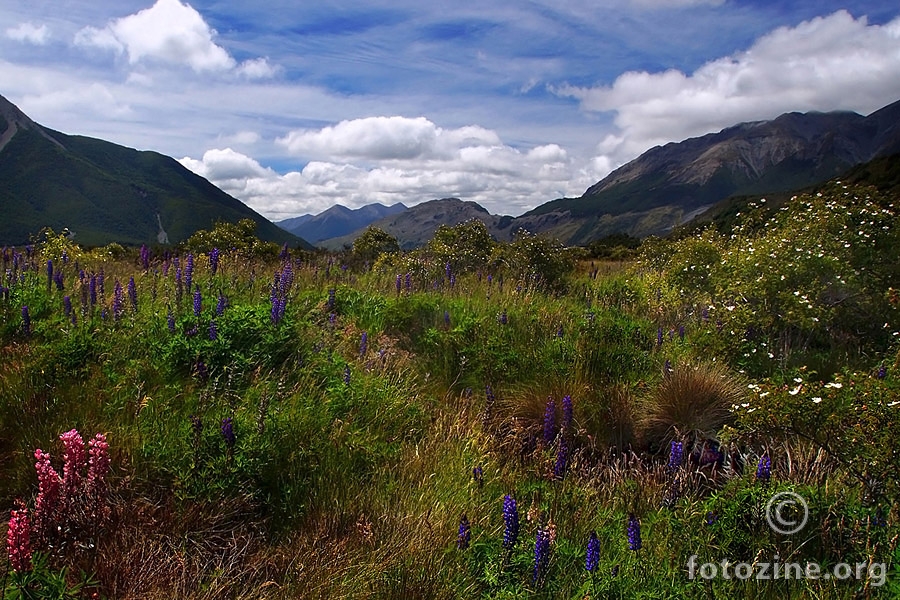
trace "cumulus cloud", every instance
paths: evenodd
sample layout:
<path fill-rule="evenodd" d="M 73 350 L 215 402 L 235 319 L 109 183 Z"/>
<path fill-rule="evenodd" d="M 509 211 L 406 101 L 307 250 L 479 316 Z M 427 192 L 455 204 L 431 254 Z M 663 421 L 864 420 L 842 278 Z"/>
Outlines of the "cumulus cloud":
<path fill-rule="evenodd" d="M 276 220 L 308 212 L 319 212 L 336 203 L 354 207 L 374 202 L 415 204 L 436 198 L 453 196 L 476 201 L 495 213 L 516 214 L 544 201 L 584 188 L 596 181 L 593 170 L 580 168 L 564 149 L 555 144 L 541 145 L 522 151 L 503 143 L 497 133 L 477 126 L 443 129 L 426 119 L 394 116 L 358 119 L 315 130 L 294 131 L 277 142 L 297 155 L 312 159 L 299 171 L 280 174 L 231 149 L 207 151 L 199 161 L 186 156 L 180 161 L 183 165 L 203 176 L 260 212 Z"/>
<path fill-rule="evenodd" d="M 275 71 L 265 58 L 248 60 L 239 65 L 231 55 L 214 41 L 217 34 L 194 8 L 177 0 L 158 0 L 153 6 L 122 18 L 110 21 L 104 28 L 85 27 L 75 35 L 75 44 L 84 47 L 96 47 L 127 55 L 129 63 L 133 65 L 143 61 L 153 61 L 190 67 L 195 72 L 218 72 L 235 70 L 238 74 L 253 78 L 270 77 Z"/>
<path fill-rule="evenodd" d="M 739 122 L 772 118 L 784 112 L 817 110 L 826 111 L 844 109 L 869 112 L 900 98 L 900 17 L 885 25 L 869 25 L 865 17 L 856 19 L 844 10 L 806 21 L 794 27 L 781 27 L 760 38 L 747 50 L 709 62 L 689 75 L 676 70 L 657 73 L 634 71 L 621 74 L 612 85 L 589 88 L 566 86 L 556 89 L 557 94 L 577 98 L 586 111 L 614 111 L 620 134 L 612 134 L 603 141 L 601 150 L 619 164 L 654 145 L 716 131 Z"/>
<path fill-rule="evenodd" d="M 17 26 L 6 29 L 6 34 L 8 38 L 16 41 L 30 43 L 36 45 L 45 45 L 49 40 L 50 36 L 48 27 L 45 25 L 37 26 L 29 22 L 25 22 Z"/>

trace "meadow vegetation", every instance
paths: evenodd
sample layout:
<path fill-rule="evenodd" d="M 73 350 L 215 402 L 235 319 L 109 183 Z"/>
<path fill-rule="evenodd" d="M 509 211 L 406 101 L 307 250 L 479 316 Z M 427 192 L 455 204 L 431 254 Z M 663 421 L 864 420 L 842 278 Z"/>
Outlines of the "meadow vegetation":
<path fill-rule="evenodd" d="M 895 201 L 871 188 L 833 183 L 771 212 L 754 205 L 728 234 L 709 229 L 678 240 L 651 239 L 618 253 L 629 261 L 600 261 L 526 233 L 509 243 L 496 243 L 478 221 L 441 229 L 424 249 L 404 253 L 376 230 L 344 254 L 311 254 L 260 243 L 240 227 L 198 234 L 181 250 L 105 248 L 86 250 L 50 232 L 27 248 L 3 248 L 0 288 L 0 514 L 8 558 L 0 565 L 2 598 L 810 598 L 891 598 L 900 594 L 898 538 L 900 265 Z M 703 563 L 815 562 L 825 570 L 841 562 L 866 565 L 862 577 L 761 580 L 689 577 L 691 556 Z M 779 534 L 766 523 L 766 503 L 780 491 L 793 491 L 809 503 L 809 523 L 797 533 Z M 868 567 L 887 565 L 882 579 Z"/>

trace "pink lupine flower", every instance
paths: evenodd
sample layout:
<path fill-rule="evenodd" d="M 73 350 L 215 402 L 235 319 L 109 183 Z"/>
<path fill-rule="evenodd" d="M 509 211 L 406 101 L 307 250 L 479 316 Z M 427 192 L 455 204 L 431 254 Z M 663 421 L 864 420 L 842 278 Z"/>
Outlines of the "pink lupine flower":
<path fill-rule="evenodd" d="M 29 571 L 31 567 L 30 528 L 27 509 L 21 502 L 18 510 L 12 510 L 7 533 L 7 546 L 9 561 L 13 570 L 20 572 Z"/>
<path fill-rule="evenodd" d="M 37 461 L 35 465 L 39 484 L 39 491 L 35 502 L 34 519 L 34 528 L 37 539 L 44 539 L 49 533 L 52 525 L 56 520 L 59 508 L 62 480 L 50 463 L 50 455 L 37 448 L 34 455 Z"/>

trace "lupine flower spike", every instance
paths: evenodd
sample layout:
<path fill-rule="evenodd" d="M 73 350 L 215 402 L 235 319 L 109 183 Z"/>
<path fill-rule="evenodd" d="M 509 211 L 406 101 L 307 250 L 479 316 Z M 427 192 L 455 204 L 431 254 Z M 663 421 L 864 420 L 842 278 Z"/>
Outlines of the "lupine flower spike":
<path fill-rule="evenodd" d="M 517 540 L 519 529 L 519 516 L 515 499 L 508 495 L 504 497 L 503 514 L 505 528 L 503 540 L 503 548 L 509 550 L 513 548 Z"/>
<path fill-rule="evenodd" d="M 636 552 L 641 549 L 642 545 L 640 523 L 635 514 L 630 514 L 626 532 L 629 550 Z"/>
<path fill-rule="evenodd" d="M 597 568 L 599 561 L 599 557 L 600 547 L 599 540 L 595 532 L 592 530 L 587 544 L 585 564 L 585 569 L 592 574 Z"/>
<path fill-rule="evenodd" d="M 460 550 L 464 550 L 468 548 L 471 537 L 471 530 L 469 521 L 464 513 L 460 520 L 457 541 L 457 548 Z"/>

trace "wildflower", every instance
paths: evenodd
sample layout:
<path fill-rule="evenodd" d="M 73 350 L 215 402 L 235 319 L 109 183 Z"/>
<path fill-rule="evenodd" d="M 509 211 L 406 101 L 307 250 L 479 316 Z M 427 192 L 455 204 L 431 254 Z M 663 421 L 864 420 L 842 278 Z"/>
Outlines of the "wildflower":
<path fill-rule="evenodd" d="M 135 281 L 132 275 L 127 286 L 127 290 L 131 305 L 132 311 L 136 313 L 138 308 L 138 300 Z"/>
<path fill-rule="evenodd" d="M 395 286 L 397 295 L 400 295 L 402 286 L 402 279 L 400 274 L 399 273 L 396 277 Z"/>
<path fill-rule="evenodd" d="M 706 516 L 706 525 L 711 526 L 718 522 L 719 516 L 716 511 L 709 511 Z"/>
<path fill-rule="evenodd" d="M 227 448 L 230 449 L 234 447 L 236 441 L 236 437 L 233 428 L 233 420 L 230 416 L 222 419 L 220 429 Z"/>
<path fill-rule="evenodd" d="M 193 309 L 195 317 L 200 317 L 202 310 L 202 296 L 201 292 L 198 288 L 193 295 Z"/>
<path fill-rule="evenodd" d="M 63 299 L 63 303 L 64 313 L 68 318 L 72 312 L 72 305 L 71 301 L 70 296 L 66 295 Z"/>
<path fill-rule="evenodd" d="M 350 385 L 351 377 L 351 370 L 349 364 L 345 366 L 345 368 L 343 377 L 345 385 Z"/>
<path fill-rule="evenodd" d="M 484 483 L 483 468 L 479 465 L 474 467 L 472 471 L 474 480 L 478 485 L 479 489 L 483 487 Z"/>
<path fill-rule="evenodd" d="M 367 332 L 362 332 L 359 350 L 359 354 L 361 358 L 365 356 L 367 351 Z"/>
<path fill-rule="evenodd" d="M 561 436 L 557 452 L 556 461 L 555 461 L 553 474 L 555 479 L 560 480 L 564 479 L 568 461 L 568 445 L 565 436 Z"/>
<path fill-rule="evenodd" d="M 502 325 L 506 325 L 508 322 L 508 318 L 505 308 L 501 313 L 498 318 L 498 322 Z"/>
<path fill-rule="evenodd" d="M 214 247 L 209 254 L 209 262 L 210 270 L 212 275 L 216 275 L 218 268 L 219 262 L 220 252 L 218 248 Z"/>
<path fill-rule="evenodd" d="M 470 524 L 465 513 L 461 517 L 459 525 L 457 541 L 457 548 L 460 550 L 464 550 L 468 548 L 470 542 L 471 536 Z"/>
<path fill-rule="evenodd" d="M 768 454 L 764 454 L 759 460 L 756 475 L 756 479 L 764 484 L 768 484 L 771 478 L 771 460 Z"/>
<path fill-rule="evenodd" d="M 117 279 L 115 283 L 113 301 L 113 317 L 115 321 L 120 321 L 124 313 L 124 293 L 121 285 Z"/>
<path fill-rule="evenodd" d="M 215 319 L 211 319 L 209 325 L 208 332 L 209 340 L 216 341 L 218 337 L 217 329 L 217 325 Z"/>
<path fill-rule="evenodd" d="M 884 364 L 881 364 L 876 374 L 877 379 L 883 379 L 885 378 L 887 374 L 887 370 Z"/>
<path fill-rule="evenodd" d="M 449 312 L 445 310 L 444 313 L 444 324 L 448 329 L 451 325 L 451 321 Z"/>
<path fill-rule="evenodd" d="M 682 442 L 676 441 L 672 441 L 670 445 L 670 451 L 667 469 L 669 472 L 673 472 L 679 468 L 683 462 L 684 452 L 684 447 Z"/>
<path fill-rule="evenodd" d="M 563 338 L 564 336 L 564 328 L 562 324 L 560 324 L 557 330 L 556 335 L 557 338 Z"/>
<path fill-rule="evenodd" d="M 31 322 L 30 317 L 29 310 L 27 305 L 23 305 L 21 311 L 22 318 L 23 324 L 23 332 L 25 336 L 30 336 L 31 332 Z"/>
<path fill-rule="evenodd" d="M 533 575 L 533 581 L 536 585 L 543 579 L 549 562 L 550 552 L 550 539 L 549 532 L 539 525 L 536 534 L 534 556 L 535 561 Z"/>
<path fill-rule="evenodd" d="M 411 273 L 407 272 L 405 276 L 405 289 L 408 294 L 411 290 Z"/>
<path fill-rule="evenodd" d="M 335 304 L 335 296 L 336 292 L 335 288 L 330 288 L 328 291 L 328 295 L 327 306 L 329 309 L 333 309 Z"/>
<path fill-rule="evenodd" d="M 30 527 L 27 508 L 20 501 L 18 510 L 11 510 L 7 534 L 7 547 L 9 562 L 12 569 L 18 572 L 25 572 L 31 570 Z"/>
<path fill-rule="evenodd" d="M 218 299 L 216 307 L 216 315 L 221 316 L 224 312 L 227 305 L 227 299 L 224 295 L 220 293 Z"/>
<path fill-rule="evenodd" d="M 35 501 L 34 522 L 34 529 L 38 538 L 43 538 L 50 533 L 50 528 L 57 515 L 61 493 L 62 479 L 51 465 L 50 460 L 50 455 L 37 448 L 34 454 L 36 460 L 35 467 L 39 486 L 37 497 Z"/>
<path fill-rule="evenodd" d="M 185 286 L 187 290 L 190 290 L 192 286 L 192 276 L 193 272 L 194 262 L 193 254 L 189 253 L 186 259 L 184 271 L 183 273 Z"/>
<path fill-rule="evenodd" d="M 554 400 L 552 398 L 548 398 L 545 410 L 543 422 L 543 439 L 546 445 L 552 442 L 555 436 L 555 417 L 556 409 Z"/>
<path fill-rule="evenodd" d="M 286 241 L 283 245 L 279 254 L 279 259 L 283 261 L 283 260 L 287 259 L 290 255 L 289 251 L 288 244 Z"/>
<path fill-rule="evenodd" d="M 176 329 L 176 325 L 174 316 L 170 308 L 167 313 L 167 327 L 170 333 L 174 334 Z"/>
<path fill-rule="evenodd" d="M 657 336 L 657 347 L 661 347 L 663 343 L 663 331 L 662 327 L 658 327 Z"/>
<path fill-rule="evenodd" d="M 597 568 L 599 561 L 599 557 L 600 547 L 599 540 L 595 532 L 591 530 L 587 545 L 585 563 L 585 569 L 592 574 Z"/>
<path fill-rule="evenodd" d="M 634 551 L 640 550 L 642 546 L 640 524 L 640 522 L 633 513 L 629 515 L 627 528 L 626 532 L 629 550 Z"/>
<path fill-rule="evenodd" d="M 140 251 L 140 260 L 143 270 L 147 271 L 149 267 L 150 252 L 146 245 L 142 244 Z"/>
<path fill-rule="evenodd" d="M 504 497 L 503 514 L 505 528 L 503 540 L 503 548 L 509 550 L 513 548 L 517 540 L 519 529 L 519 515 L 515 499 L 508 495 Z"/>
<path fill-rule="evenodd" d="M 63 473 L 63 490 L 64 498 L 68 501 L 74 498 L 80 485 L 81 479 L 81 475 L 87 463 L 87 457 L 85 453 L 84 443 L 82 438 L 76 429 L 73 429 L 60 435 L 59 438 L 63 443 L 65 448 L 65 455 Z"/>
<path fill-rule="evenodd" d="M 53 264 L 52 260 L 48 259 L 46 264 L 47 280 L 47 285 L 48 293 L 52 287 L 54 271 Z"/>
<path fill-rule="evenodd" d="M 92 274 L 90 278 L 89 285 L 89 291 L 90 305 L 93 309 L 97 302 L 97 275 Z"/>
<path fill-rule="evenodd" d="M 563 419 L 562 428 L 567 432 L 571 431 L 573 420 L 573 407 L 572 400 L 570 395 L 565 395 L 562 401 Z"/>

